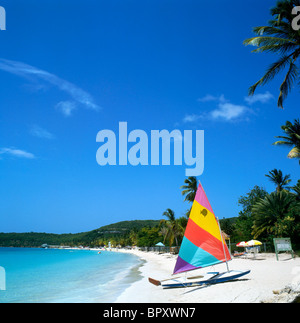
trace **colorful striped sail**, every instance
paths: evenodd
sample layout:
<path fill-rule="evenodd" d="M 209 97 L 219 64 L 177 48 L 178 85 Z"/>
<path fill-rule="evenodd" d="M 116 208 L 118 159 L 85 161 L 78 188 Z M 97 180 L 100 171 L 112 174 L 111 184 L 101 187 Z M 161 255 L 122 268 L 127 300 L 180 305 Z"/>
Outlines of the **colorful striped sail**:
<path fill-rule="evenodd" d="M 193 204 L 183 240 L 181 246 L 175 267 L 174 274 L 214 265 L 220 263 L 231 260 L 231 257 L 225 241 L 221 236 L 221 232 L 218 221 L 213 212 L 212 208 L 201 184 L 200 183 Z"/>

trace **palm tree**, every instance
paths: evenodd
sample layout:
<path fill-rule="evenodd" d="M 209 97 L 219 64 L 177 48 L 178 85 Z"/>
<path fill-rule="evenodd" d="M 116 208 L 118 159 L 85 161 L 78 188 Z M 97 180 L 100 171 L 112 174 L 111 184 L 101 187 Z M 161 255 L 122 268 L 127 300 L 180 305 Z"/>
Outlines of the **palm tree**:
<path fill-rule="evenodd" d="M 132 230 L 130 233 L 129 238 L 131 242 L 132 247 L 133 246 L 136 246 L 138 241 L 138 235 L 136 231 L 137 230 Z"/>
<path fill-rule="evenodd" d="M 197 179 L 196 177 L 192 176 L 185 179 L 184 183 L 187 184 L 180 187 L 183 191 L 182 190 L 182 195 L 185 195 L 185 197 L 184 201 L 193 202 L 195 198 L 198 186 Z"/>
<path fill-rule="evenodd" d="M 188 221 L 189 220 L 185 217 L 180 217 L 177 221 L 179 232 L 178 232 L 179 234 L 179 238 L 180 236 L 181 240 L 183 239 L 186 228 Z"/>
<path fill-rule="evenodd" d="M 164 227 L 160 227 L 159 234 L 164 237 L 164 243 L 166 239 L 168 234 L 168 230 L 166 226 L 162 226 Z M 165 222 L 165 220 L 161 220 L 161 224 Z"/>
<path fill-rule="evenodd" d="M 261 199 L 253 206 L 252 210 L 254 218 L 253 232 L 254 238 L 256 238 L 264 233 L 270 234 L 274 234 L 276 236 L 281 236 L 284 234 L 291 234 L 298 223 L 295 219 L 298 215 L 300 211 L 300 204 L 295 198 L 294 194 L 283 190 L 279 192 L 274 192 L 267 196 L 263 199 Z"/>
<path fill-rule="evenodd" d="M 174 211 L 168 208 L 163 214 L 167 219 L 168 220 L 161 220 L 161 224 L 163 224 L 167 230 L 165 231 L 166 233 L 165 232 L 164 244 L 167 238 L 168 240 L 169 238 L 169 243 L 170 247 L 173 245 L 174 239 L 177 247 L 178 243 L 177 237 L 180 235 L 180 229 L 176 220 Z"/>
<path fill-rule="evenodd" d="M 284 176 L 281 170 L 273 169 L 273 170 L 269 172 L 269 174 L 264 175 L 269 178 L 271 182 L 273 182 L 276 186 L 276 191 L 279 192 L 283 190 L 291 181 L 290 176 L 289 174 Z"/>
<path fill-rule="evenodd" d="M 257 82 L 249 88 L 249 95 L 253 95 L 255 92 L 257 87 L 264 85 L 273 79 L 278 74 L 285 69 L 288 69 L 283 82 L 280 87 L 280 92 L 278 100 L 278 107 L 283 108 L 283 102 L 293 87 L 300 79 L 298 71 L 299 65 L 298 67 L 300 54 L 300 35 L 299 31 L 294 30 L 292 26 L 292 22 L 295 17 L 292 13 L 293 8 L 296 6 L 300 6 L 300 0 L 280 0 L 273 9 L 271 9 L 272 20 L 270 20 L 268 26 L 255 27 L 253 31 L 258 36 L 244 40 L 244 45 L 250 45 L 259 47 L 252 52 L 258 53 L 263 52 L 270 52 L 280 55 L 279 60 L 272 64 L 267 70 L 264 76 Z"/>
<path fill-rule="evenodd" d="M 294 186 L 289 188 L 295 192 L 292 194 L 295 194 L 297 201 L 300 201 L 300 180 L 298 180 L 297 184 Z"/>
<path fill-rule="evenodd" d="M 198 187 L 197 178 L 193 176 L 186 178 L 184 182 L 187 185 L 184 185 L 180 187 L 183 191 L 182 190 L 182 195 L 185 195 L 185 197 L 184 201 L 188 201 L 189 203 L 194 201 Z M 188 218 L 189 218 L 191 210 L 191 208 L 185 212 L 185 217 Z"/>
<path fill-rule="evenodd" d="M 286 121 L 285 125 L 281 126 L 281 129 L 285 132 L 285 136 L 278 136 L 275 138 L 285 139 L 274 143 L 274 145 L 283 145 L 291 147 L 293 147 L 289 153 L 287 158 L 295 158 L 299 159 L 299 165 L 300 163 L 300 124 L 299 120 L 295 119 L 293 125 L 290 121 Z"/>

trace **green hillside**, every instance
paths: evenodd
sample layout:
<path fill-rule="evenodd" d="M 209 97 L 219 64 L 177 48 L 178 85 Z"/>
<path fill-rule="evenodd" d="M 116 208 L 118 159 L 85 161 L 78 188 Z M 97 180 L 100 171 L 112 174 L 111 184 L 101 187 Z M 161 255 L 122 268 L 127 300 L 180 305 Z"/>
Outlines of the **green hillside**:
<path fill-rule="evenodd" d="M 124 221 L 104 226 L 91 231 L 73 234 L 61 234 L 39 233 L 32 232 L 24 233 L 0 233 L 0 247 L 39 247 L 43 244 L 54 245 L 76 246 L 80 245 L 87 246 L 98 246 L 107 244 L 109 240 L 114 240 L 112 242 L 124 244 L 129 238 L 131 232 L 137 232 L 144 228 L 148 228 L 150 229 L 159 225 L 160 220 L 135 220 L 133 221 Z"/>
<path fill-rule="evenodd" d="M 100 228 L 91 231 L 72 234 L 62 234 L 40 233 L 31 232 L 25 233 L 0 233 L 0 247 L 39 247 L 45 244 L 59 246 L 68 246 L 72 247 L 81 245 L 92 247 L 107 246 L 109 241 L 113 246 L 122 245 L 120 246 L 135 245 L 143 247 L 153 246 L 158 242 L 165 241 L 165 236 L 162 235 L 162 229 L 159 225 L 161 220 L 136 220 L 132 221 L 124 221 L 100 227 Z M 230 235 L 234 235 L 234 225 L 237 218 L 230 218 L 221 220 L 220 220 L 222 229 Z M 178 238 L 178 245 L 180 245 L 184 230 Z M 168 238 L 165 243 L 168 245 Z"/>
<path fill-rule="evenodd" d="M 133 230 L 139 230 L 143 228 L 144 227 L 154 227 L 158 225 L 160 221 L 158 220 L 135 220 L 131 221 L 124 221 L 104 226 L 94 231 L 96 231 L 100 232 L 104 234 L 107 233 L 113 233 L 111 232 L 122 233 L 127 232 Z"/>

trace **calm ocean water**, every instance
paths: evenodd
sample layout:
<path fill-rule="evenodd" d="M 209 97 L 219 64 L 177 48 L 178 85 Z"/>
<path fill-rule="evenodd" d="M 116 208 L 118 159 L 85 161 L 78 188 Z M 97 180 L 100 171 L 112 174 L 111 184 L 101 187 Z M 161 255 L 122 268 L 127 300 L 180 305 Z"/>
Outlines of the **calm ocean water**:
<path fill-rule="evenodd" d="M 40 302 L 58 302 L 62 303 L 71 302 L 112 302 L 134 281 L 138 279 L 137 268 L 142 264 L 141 260 L 133 255 L 115 252 L 103 251 L 98 255 L 98 251 L 88 250 L 67 250 L 16 248 L 0 248 L 0 266 L 4 267 L 6 272 L 6 291 L 0 290 L 0 303 L 23 302 L 29 303 Z"/>

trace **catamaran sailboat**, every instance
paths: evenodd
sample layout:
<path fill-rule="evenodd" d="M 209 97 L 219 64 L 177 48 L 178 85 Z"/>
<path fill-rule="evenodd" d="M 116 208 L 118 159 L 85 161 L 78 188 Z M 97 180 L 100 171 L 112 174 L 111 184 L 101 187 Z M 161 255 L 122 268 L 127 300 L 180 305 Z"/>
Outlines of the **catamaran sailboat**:
<path fill-rule="evenodd" d="M 164 288 L 187 287 L 206 285 L 219 283 L 237 279 L 251 272 L 249 270 L 243 271 L 229 270 L 228 262 L 232 259 L 222 234 L 219 222 L 214 213 L 203 188 L 201 184 L 199 184 L 186 229 L 174 270 L 173 275 L 198 269 L 226 262 L 227 272 L 208 272 L 204 275 L 200 275 L 189 277 L 181 276 L 159 281 L 149 277 L 149 282 Z"/>

